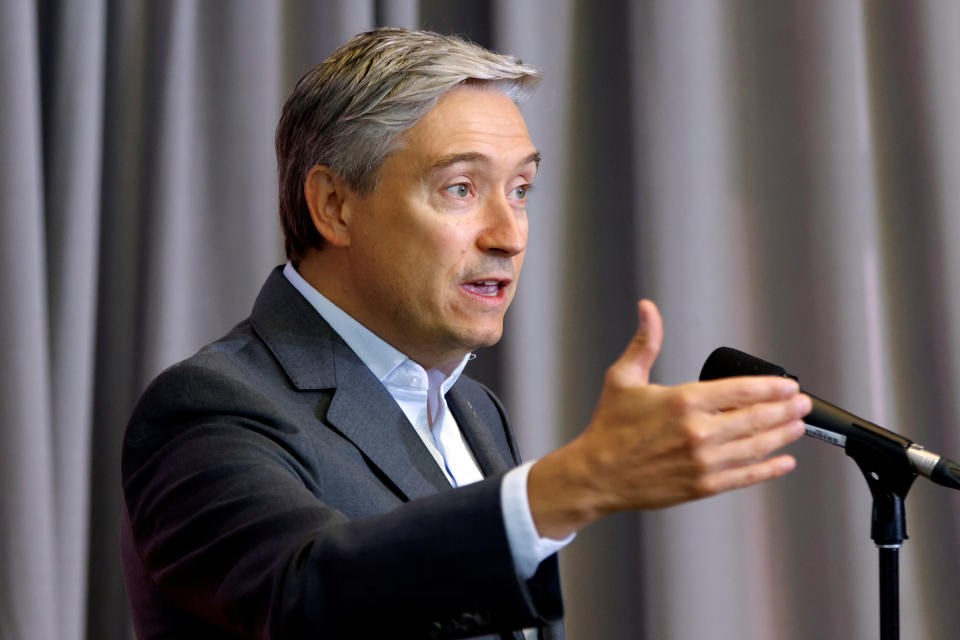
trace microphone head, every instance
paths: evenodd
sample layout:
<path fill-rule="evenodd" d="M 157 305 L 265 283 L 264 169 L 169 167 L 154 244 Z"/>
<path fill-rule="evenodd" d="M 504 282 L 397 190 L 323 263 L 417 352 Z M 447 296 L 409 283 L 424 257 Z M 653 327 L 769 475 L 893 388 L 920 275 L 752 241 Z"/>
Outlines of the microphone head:
<path fill-rule="evenodd" d="M 699 380 L 703 381 L 735 376 L 748 375 L 769 375 L 791 377 L 783 368 L 779 366 L 730 347 L 719 347 L 712 352 L 705 362 L 700 374 Z"/>

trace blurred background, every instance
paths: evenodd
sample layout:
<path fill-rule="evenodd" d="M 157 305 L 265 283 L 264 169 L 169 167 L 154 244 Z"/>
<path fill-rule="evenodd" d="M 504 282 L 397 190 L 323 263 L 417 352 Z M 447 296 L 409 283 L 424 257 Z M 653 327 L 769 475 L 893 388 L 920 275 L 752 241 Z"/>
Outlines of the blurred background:
<path fill-rule="evenodd" d="M 666 341 L 653 378 L 664 385 L 693 380 L 711 349 L 727 344 L 780 363 L 799 376 L 808 390 L 955 459 L 960 449 L 960 3 L 833 0 L 704 0 L 288 1 L 3 0 L 0 17 L 0 639 L 125 640 L 132 638 L 118 560 L 119 452 L 126 416 L 149 379 L 244 319 L 270 268 L 282 261 L 272 136 L 283 100 L 299 77 L 351 35 L 378 25 L 417 27 L 458 34 L 541 67 L 545 81 L 523 111 L 544 159 L 531 208 L 531 240 L 523 279 L 503 343 L 480 354 L 467 371 L 491 384 L 505 399 L 526 458 L 539 456 L 580 433 L 589 418 L 606 369 L 634 332 L 636 298 L 654 298 L 665 319 Z M 840 449 L 806 439 L 790 448 L 800 461 L 796 472 L 774 483 L 660 512 L 616 516 L 581 533 L 562 555 L 568 638 L 745 639 L 873 638 L 879 635 L 876 549 L 869 537 L 871 497 L 859 471 Z M 953 638 L 960 626 L 955 577 L 960 574 L 960 494 L 919 479 L 906 502 L 910 538 L 901 555 L 901 611 L 904 638 Z"/>

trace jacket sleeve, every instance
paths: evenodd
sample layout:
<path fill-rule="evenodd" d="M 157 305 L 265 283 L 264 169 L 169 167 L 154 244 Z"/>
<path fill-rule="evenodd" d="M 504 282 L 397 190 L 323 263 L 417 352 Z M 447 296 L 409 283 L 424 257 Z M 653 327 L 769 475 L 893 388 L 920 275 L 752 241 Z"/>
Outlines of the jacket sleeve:
<path fill-rule="evenodd" d="M 555 557 L 544 562 L 535 578 L 524 582 L 515 575 L 502 519 L 499 475 L 473 485 L 398 504 L 386 513 L 348 519 L 342 506 L 343 490 L 338 491 L 338 507 L 327 499 L 329 488 L 309 471 L 310 446 L 289 431 L 273 401 L 236 377 L 209 369 L 181 365 L 163 374 L 144 394 L 128 425 L 122 460 L 123 485 L 134 555 L 138 570 L 169 603 L 193 617 L 242 637 L 356 637 L 358 630 L 372 637 L 454 638 L 552 623 L 562 615 Z"/>

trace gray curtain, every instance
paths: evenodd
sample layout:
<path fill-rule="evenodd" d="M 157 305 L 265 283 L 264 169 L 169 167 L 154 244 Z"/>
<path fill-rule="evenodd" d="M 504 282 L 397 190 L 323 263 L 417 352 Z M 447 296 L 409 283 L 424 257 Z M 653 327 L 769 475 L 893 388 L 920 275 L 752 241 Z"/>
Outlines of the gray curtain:
<path fill-rule="evenodd" d="M 542 67 L 546 80 L 524 111 L 544 161 L 531 214 L 531 239 L 523 281 L 502 345 L 481 353 L 470 369 L 502 393 L 527 458 L 538 456 L 577 435 L 589 419 L 605 371 L 633 332 L 636 297 L 653 297 L 664 315 L 668 335 L 653 378 L 665 385 L 692 380 L 710 349 L 725 343 L 785 364 L 809 390 L 952 457 L 960 457 L 960 75 L 960 4 L 949 2 L 582 0 L 311 2 L 5 0 L 0 5 L 0 514 L 0 639 L 129 639 L 131 635 L 118 560 L 119 446 L 126 417 L 143 386 L 162 368 L 188 355 L 244 317 L 269 268 L 281 261 L 272 137 L 282 101 L 298 77 L 350 35 L 382 23 L 460 33 Z M 808 439 L 791 447 L 799 469 L 774 483 L 656 513 L 624 514 L 588 528 L 562 555 L 569 638 L 745 639 L 868 638 L 878 636 L 876 551 L 869 538 L 870 496 L 861 474 L 841 450 Z M 960 626 L 954 579 L 960 572 L 960 494 L 919 480 L 907 500 L 909 534 L 900 562 L 903 637 L 952 638 Z"/>

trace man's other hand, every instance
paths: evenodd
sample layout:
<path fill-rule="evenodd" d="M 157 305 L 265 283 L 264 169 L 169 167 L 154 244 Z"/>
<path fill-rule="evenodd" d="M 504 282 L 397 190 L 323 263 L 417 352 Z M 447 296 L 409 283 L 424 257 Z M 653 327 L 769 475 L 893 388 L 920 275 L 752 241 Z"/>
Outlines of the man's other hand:
<path fill-rule="evenodd" d="M 790 455 L 767 456 L 804 435 L 803 417 L 811 411 L 811 398 L 800 393 L 797 382 L 785 378 L 750 376 L 666 387 L 649 383 L 649 373 L 660 351 L 663 335 L 662 321 L 656 306 L 646 299 L 638 304 L 639 328 L 624 352 L 607 372 L 604 387 L 590 424 L 577 439 L 541 459 L 531 469 L 527 487 L 533 519 L 541 536 L 560 539 L 607 514 L 634 509 L 656 509 L 755 484 L 784 475 L 795 467 L 795 459 Z"/>

